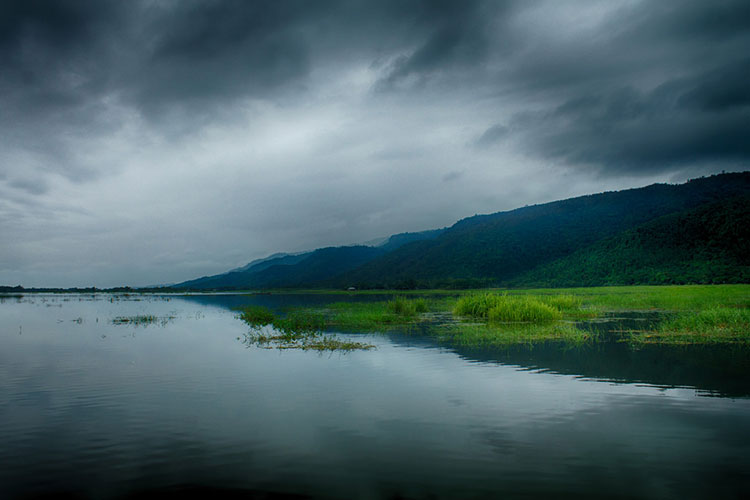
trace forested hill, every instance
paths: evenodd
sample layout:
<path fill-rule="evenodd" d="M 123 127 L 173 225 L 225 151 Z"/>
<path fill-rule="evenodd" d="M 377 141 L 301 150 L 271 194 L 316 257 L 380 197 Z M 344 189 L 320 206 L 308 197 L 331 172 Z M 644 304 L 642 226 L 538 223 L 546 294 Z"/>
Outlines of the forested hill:
<path fill-rule="evenodd" d="M 444 229 L 437 229 L 413 233 L 403 233 L 392 235 L 376 246 L 358 245 L 322 248 L 313 251 L 295 254 L 278 253 L 263 259 L 255 260 L 240 268 L 214 276 L 207 276 L 175 285 L 174 288 L 200 290 L 228 290 L 281 287 L 282 288 L 313 287 L 342 273 L 355 268 L 381 255 L 397 249 L 401 246 L 411 242 L 436 238 Z"/>
<path fill-rule="evenodd" d="M 585 196 L 488 215 L 475 216 L 460 221 L 432 240 L 409 244 L 325 283 L 329 286 L 345 286 L 398 288 L 495 284 L 508 281 L 521 274 L 573 253 L 594 243 L 668 214 L 680 212 L 705 204 L 750 193 L 750 172 L 719 175 L 697 179 L 678 185 L 657 184 L 642 188 Z"/>
<path fill-rule="evenodd" d="M 704 205 L 696 209 L 662 217 L 595 244 L 549 264 L 540 266 L 511 280 L 508 285 L 545 287 L 644 284 L 729 283 L 750 283 L 750 196 L 742 196 Z"/>
<path fill-rule="evenodd" d="M 613 283 L 720 282 L 748 281 L 746 263 L 739 256 L 750 254 L 746 232 L 750 194 L 750 172 L 724 174 L 696 179 L 680 185 L 658 184 L 640 188 L 585 196 L 463 219 L 447 229 L 397 235 L 379 246 L 330 247 L 298 255 L 284 255 L 232 272 L 176 285 L 182 288 L 211 289 L 319 287 L 324 288 L 397 288 L 464 287 L 510 284 L 520 286 L 540 284 L 553 286 L 575 284 L 595 285 Z M 692 246 L 680 242 L 680 238 L 691 239 Z"/>

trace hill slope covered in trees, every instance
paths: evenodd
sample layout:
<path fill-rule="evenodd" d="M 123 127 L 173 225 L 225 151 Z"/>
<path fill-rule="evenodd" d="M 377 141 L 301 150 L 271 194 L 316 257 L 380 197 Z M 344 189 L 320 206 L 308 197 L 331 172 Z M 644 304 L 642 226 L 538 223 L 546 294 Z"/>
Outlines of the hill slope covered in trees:
<path fill-rule="evenodd" d="M 747 232 L 750 191 L 750 171 L 699 178 L 680 185 L 656 184 L 646 187 L 584 196 L 497 213 L 466 218 L 446 229 L 396 235 L 380 246 L 331 247 L 296 255 L 282 255 L 236 271 L 183 283 L 176 287 L 197 289 L 284 288 L 314 287 L 323 288 L 409 288 L 486 286 L 490 285 L 545 286 L 686 282 L 748 282 L 746 255 L 750 254 Z"/>

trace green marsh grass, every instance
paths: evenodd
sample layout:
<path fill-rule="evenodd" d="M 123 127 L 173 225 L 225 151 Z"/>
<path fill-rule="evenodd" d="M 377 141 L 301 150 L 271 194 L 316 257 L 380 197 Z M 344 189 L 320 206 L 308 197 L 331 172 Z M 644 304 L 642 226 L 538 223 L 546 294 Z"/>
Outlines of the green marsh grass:
<path fill-rule="evenodd" d="M 175 318 L 174 316 L 159 317 L 152 315 L 138 315 L 134 316 L 119 316 L 111 320 L 114 325 L 125 325 L 144 326 L 156 324 L 165 325 Z"/>
<path fill-rule="evenodd" d="M 290 312 L 284 317 L 277 317 L 273 319 L 272 324 L 274 328 L 288 335 L 299 335 L 320 332 L 326 329 L 327 325 L 326 319 L 324 315 L 318 312 L 309 310 L 299 309 Z"/>
<path fill-rule="evenodd" d="M 750 343 L 750 309 L 742 308 L 712 307 L 695 313 L 691 312 L 683 312 L 672 318 L 661 323 L 654 332 L 640 332 L 632 335 L 631 340 L 636 343 L 692 344 L 733 343 L 746 344 Z"/>
<path fill-rule="evenodd" d="M 648 332 L 633 332 L 633 342 L 704 343 L 721 342 L 750 343 L 750 285 L 681 285 L 677 286 L 622 286 L 560 289 L 494 290 L 436 293 L 431 298 L 415 297 L 415 293 L 391 292 L 391 299 L 372 302 L 336 302 L 321 308 L 303 309 L 284 318 L 274 318 L 271 322 L 277 330 L 291 332 L 335 328 L 353 331 L 381 331 L 385 328 L 405 328 L 420 322 L 439 323 L 452 313 L 463 321 L 438 326 L 436 335 L 462 343 L 479 345 L 558 340 L 575 343 L 588 339 L 587 335 L 571 323 L 575 320 L 583 320 L 601 315 L 605 312 L 630 311 L 654 311 L 675 315 Z"/>
<path fill-rule="evenodd" d="M 547 322 L 561 319 L 565 316 L 577 317 L 588 316 L 597 313 L 582 308 L 582 300 L 569 294 L 544 296 L 526 294 L 522 295 L 514 294 L 486 292 L 478 294 L 469 294 L 458 299 L 453 311 L 456 315 L 494 322 Z"/>
<path fill-rule="evenodd" d="M 572 344 L 581 344 L 589 340 L 589 335 L 572 324 L 563 322 L 553 322 L 555 323 L 541 324 L 518 323 L 512 324 L 473 324 L 461 323 L 444 325 L 436 329 L 436 335 L 439 340 L 453 344 L 481 347 L 501 346 L 515 344 L 531 344 L 543 342 L 564 342 Z"/>
<path fill-rule="evenodd" d="M 270 309 L 261 306 L 249 305 L 240 309 L 240 319 L 252 326 L 263 326 L 272 323 L 276 318 L 274 314 Z"/>

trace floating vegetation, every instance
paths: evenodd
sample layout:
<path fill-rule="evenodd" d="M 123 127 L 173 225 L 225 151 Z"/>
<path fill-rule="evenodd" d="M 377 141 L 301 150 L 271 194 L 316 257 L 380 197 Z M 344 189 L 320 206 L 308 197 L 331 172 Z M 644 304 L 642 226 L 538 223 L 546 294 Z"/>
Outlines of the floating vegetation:
<path fill-rule="evenodd" d="M 289 335 L 297 335 L 314 334 L 320 332 L 326 328 L 326 319 L 321 313 L 310 310 L 295 310 L 290 312 L 284 317 L 277 317 L 271 323 L 274 328 Z"/>
<path fill-rule="evenodd" d="M 137 315 L 135 316 L 121 316 L 114 318 L 111 322 L 116 325 L 125 325 L 144 326 L 157 324 L 161 326 L 164 326 L 175 318 L 175 316 L 170 316 L 158 317 L 154 315 Z"/>
<path fill-rule="evenodd" d="M 328 327 L 328 321 L 322 313 L 312 310 L 294 310 L 282 317 L 277 316 L 267 308 L 258 306 L 246 306 L 240 310 L 239 318 L 249 324 L 252 328 L 251 332 L 244 334 L 243 343 L 249 346 L 254 345 L 262 348 L 293 349 L 325 351 L 348 351 L 372 349 L 374 345 L 358 342 L 344 341 L 333 335 L 326 335 L 322 333 Z"/>
<path fill-rule="evenodd" d="M 282 331 L 267 327 L 255 327 L 251 332 L 244 334 L 243 343 L 247 346 L 255 346 L 268 349 L 292 349 L 326 351 L 343 351 L 366 350 L 374 348 L 374 345 L 358 342 L 341 340 L 336 335 L 326 335 L 319 331 L 312 330 L 295 332 L 288 330 Z"/>
<path fill-rule="evenodd" d="M 712 307 L 698 312 L 684 312 L 659 324 L 655 331 L 633 332 L 630 338 L 631 342 L 638 344 L 656 343 L 667 344 L 706 344 L 721 343 L 750 344 L 750 309 L 744 308 Z"/>
<path fill-rule="evenodd" d="M 239 316 L 241 320 L 252 326 L 261 326 L 269 324 L 274 321 L 275 317 L 272 311 L 265 307 L 252 305 L 241 308 Z"/>

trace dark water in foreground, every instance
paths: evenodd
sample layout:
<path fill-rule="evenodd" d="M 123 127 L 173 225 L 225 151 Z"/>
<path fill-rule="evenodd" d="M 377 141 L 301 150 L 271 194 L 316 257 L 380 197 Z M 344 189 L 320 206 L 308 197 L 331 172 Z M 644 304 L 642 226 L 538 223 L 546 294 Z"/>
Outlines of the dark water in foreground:
<path fill-rule="evenodd" d="M 622 343 L 608 342 L 577 348 L 554 346 L 516 347 L 491 351 L 438 345 L 428 337 L 398 333 L 365 336 L 376 350 L 338 354 L 257 349 L 239 341 L 247 329 L 227 306 L 254 301 L 275 307 L 302 301 L 328 301 L 329 297 L 261 297 L 121 298 L 68 295 L 3 299 L 0 311 L 0 499 L 64 493 L 73 498 L 119 498 L 137 496 L 181 498 L 191 493 L 205 497 L 274 498 L 296 495 L 320 498 L 740 498 L 750 493 L 750 354 L 747 350 L 658 347 L 635 350 Z M 172 319 L 146 326 L 112 324 L 113 318 L 143 314 Z M 605 333 L 635 318 L 630 317 L 592 326 Z"/>

